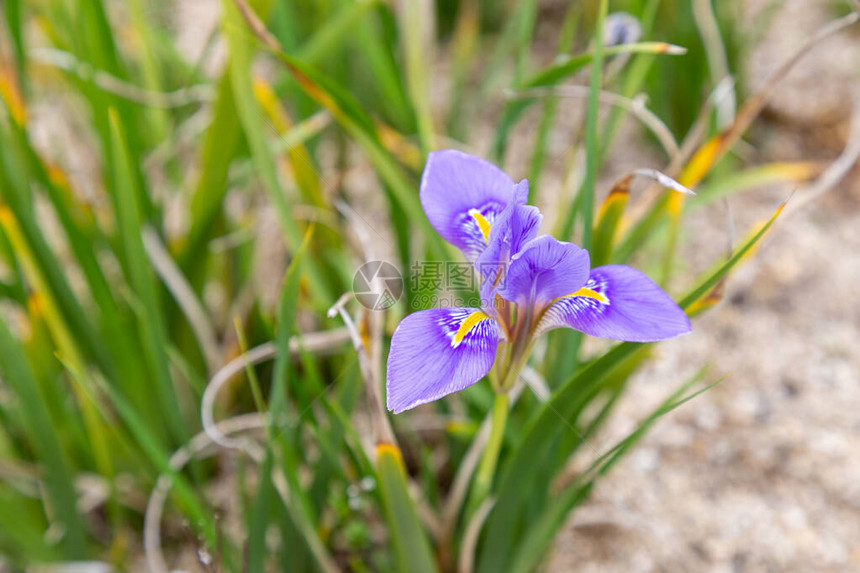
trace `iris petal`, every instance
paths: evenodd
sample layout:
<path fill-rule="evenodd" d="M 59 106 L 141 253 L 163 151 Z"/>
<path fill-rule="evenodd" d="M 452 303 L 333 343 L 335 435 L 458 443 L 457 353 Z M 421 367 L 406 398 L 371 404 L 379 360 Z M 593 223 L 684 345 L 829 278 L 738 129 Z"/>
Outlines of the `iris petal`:
<path fill-rule="evenodd" d="M 416 312 L 404 318 L 393 334 L 387 369 L 387 408 L 397 413 L 461 390 L 477 382 L 487 374 L 493 365 L 500 336 L 499 324 L 479 309 L 467 308 L 439 308 Z"/>
<path fill-rule="evenodd" d="M 429 153 L 423 174 L 420 189 L 421 204 L 432 226 L 445 240 L 461 249 L 470 261 L 474 261 L 486 247 L 493 221 L 515 197 L 516 187 L 515 182 L 496 166 L 479 158 L 454 150 L 443 150 Z"/>
<path fill-rule="evenodd" d="M 536 237 L 543 218 L 537 207 L 525 205 L 528 195 L 528 182 L 524 180 L 518 185 L 515 197 L 496 218 L 490 232 L 486 248 L 474 262 L 481 276 L 488 277 L 501 267 L 505 267 L 513 255 L 521 250 L 524 245 Z"/>
<path fill-rule="evenodd" d="M 588 252 L 574 244 L 559 241 L 547 234 L 529 242 L 512 258 L 498 292 L 503 298 L 521 305 L 541 306 L 550 302 L 554 299 L 574 292 L 584 285 L 589 275 L 590 260 Z"/>
<path fill-rule="evenodd" d="M 596 337 L 635 342 L 653 342 L 675 337 L 690 332 L 691 326 L 688 318 L 668 294 L 642 272 L 623 265 L 609 265 L 593 269 L 583 289 L 561 298 L 548 308 L 537 328 L 537 334 L 556 328 L 566 326 Z"/>

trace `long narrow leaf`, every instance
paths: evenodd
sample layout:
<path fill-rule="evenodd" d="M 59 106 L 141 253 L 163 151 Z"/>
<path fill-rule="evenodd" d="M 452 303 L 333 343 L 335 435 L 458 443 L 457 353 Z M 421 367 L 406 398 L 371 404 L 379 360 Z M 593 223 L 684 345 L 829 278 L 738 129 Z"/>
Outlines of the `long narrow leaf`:
<path fill-rule="evenodd" d="M 581 474 L 591 478 L 586 480 L 576 480 L 553 497 L 553 502 L 531 527 L 518 547 L 509 571 L 513 573 L 529 573 L 545 558 L 547 549 L 557 531 L 572 509 L 587 498 L 595 483 L 594 474 L 604 474 L 651 429 L 658 419 L 694 397 L 718 384 L 720 380 L 709 385 L 686 398 L 679 397 L 701 378 L 701 371 L 678 388 L 640 423 L 637 428 L 597 460 L 590 469 Z"/>
<path fill-rule="evenodd" d="M 0 319 L 0 364 L 5 380 L 15 393 L 24 412 L 22 419 L 27 425 L 26 429 L 40 462 L 45 464 L 44 480 L 51 507 L 55 513 L 56 522 L 64 531 L 61 543 L 64 556 L 69 559 L 80 559 L 87 556 L 87 536 L 83 521 L 77 510 L 77 496 L 71 471 L 56 436 L 52 430 L 50 420 L 29 365 L 25 359 L 26 355 L 2 319 Z"/>
<path fill-rule="evenodd" d="M 585 53 L 567 58 L 539 72 L 524 82 L 523 89 L 556 85 L 561 81 L 577 72 L 589 64 L 594 56 L 593 50 Z M 491 156 L 498 162 L 503 162 L 510 132 L 517 121 L 529 108 L 536 100 L 532 98 L 524 98 L 508 101 L 498 126 L 493 140 Z M 602 52 L 604 57 L 627 53 L 642 53 L 678 55 L 687 52 L 683 48 L 660 42 L 645 42 L 634 44 L 627 44 L 605 48 Z"/>
<path fill-rule="evenodd" d="M 110 113 L 111 138 L 115 162 L 113 166 L 113 188 L 116 205 L 116 212 L 121 242 L 127 263 L 130 282 L 144 313 L 138 320 L 147 361 L 170 433 L 178 443 L 184 443 L 189 435 L 180 410 L 170 370 L 167 352 L 167 339 L 160 307 L 158 302 L 154 276 L 145 252 L 142 237 L 142 222 L 131 170 L 123 130 L 116 113 Z"/>
<path fill-rule="evenodd" d="M 377 448 L 377 470 L 380 490 L 383 500 L 390 533 L 397 558 L 397 570 L 401 573 L 433 573 L 437 571 L 426 536 L 416 513 L 416 509 L 408 491 L 406 477 L 400 452 L 396 447 L 390 444 L 380 444 Z"/>

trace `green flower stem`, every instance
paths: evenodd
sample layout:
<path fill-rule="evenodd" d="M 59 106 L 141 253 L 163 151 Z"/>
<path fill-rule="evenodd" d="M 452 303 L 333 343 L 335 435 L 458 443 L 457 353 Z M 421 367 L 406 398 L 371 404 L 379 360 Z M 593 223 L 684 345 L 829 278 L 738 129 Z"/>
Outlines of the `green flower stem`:
<path fill-rule="evenodd" d="M 489 495 L 502 443 L 508 415 L 509 397 L 507 393 L 497 393 L 493 409 L 491 429 L 489 440 L 484 451 L 478 468 L 468 506 L 467 515 L 472 515 Z"/>
<path fill-rule="evenodd" d="M 517 381 L 522 370 L 528 361 L 530 355 L 535 341 L 528 332 L 523 339 L 518 341 L 514 344 L 506 368 L 503 369 L 504 375 L 498 387 L 497 392 L 505 393 L 509 392 Z"/>

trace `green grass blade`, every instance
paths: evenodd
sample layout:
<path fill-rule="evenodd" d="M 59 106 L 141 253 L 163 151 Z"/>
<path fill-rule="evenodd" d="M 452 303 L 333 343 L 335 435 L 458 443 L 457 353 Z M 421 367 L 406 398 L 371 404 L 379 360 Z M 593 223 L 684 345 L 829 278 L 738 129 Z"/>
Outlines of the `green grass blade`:
<path fill-rule="evenodd" d="M 364 2 L 347 2 L 332 16 L 324 22 L 298 51 L 295 56 L 308 63 L 317 63 L 323 61 L 333 53 L 342 48 L 344 40 L 349 34 L 354 33 L 357 27 L 367 25 L 362 20 L 370 10 L 379 4 L 378 0 L 371 0 Z"/>
<path fill-rule="evenodd" d="M 259 105 L 254 94 L 251 72 L 253 53 L 256 42 L 248 34 L 244 20 L 233 0 L 223 0 L 225 32 L 227 36 L 231 57 L 231 80 L 236 107 L 240 122 L 251 151 L 252 160 L 258 172 L 269 200 L 274 207 L 286 245 L 293 252 L 298 249 L 301 241 L 301 233 L 279 181 L 275 162 L 265 133 L 263 116 Z M 313 292 L 323 299 L 328 301 L 332 298 L 328 284 L 323 278 L 318 264 L 312 261 L 308 269 L 308 276 Z M 260 3 L 264 9 L 268 9 L 268 1 Z"/>
<path fill-rule="evenodd" d="M 136 351 L 137 341 L 124 325 L 119 305 L 114 297 L 114 293 L 98 261 L 94 247 L 102 240 L 93 216 L 86 206 L 78 203 L 64 173 L 55 168 L 50 174 L 44 163 L 30 143 L 25 131 L 15 129 L 13 134 L 29 159 L 30 173 L 44 188 L 68 240 L 71 251 L 82 271 L 93 300 L 98 307 L 104 344 L 111 358 L 110 362 L 101 364 L 104 376 L 124 386 L 125 390 L 135 396 L 139 403 L 145 403 L 147 396 L 143 365 L 140 355 Z M 124 376 L 118 376 L 115 367 L 118 363 L 125 367 Z"/>
<path fill-rule="evenodd" d="M 159 40 L 157 36 L 158 32 L 147 20 L 144 4 L 143 0 L 131 0 L 127 3 L 130 19 L 131 29 L 136 37 L 139 47 L 138 51 L 140 68 L 143 81 L 143 87 L 150 92 L 159 93 L 164 91 L 164 82 L 162 76 L 162 70 L 156 58 L 156 47 Z M 143 110 L 142 116 L 145 120 L 149 128 L 151 140 L 162 142 L 170 137 L 171 125 L 167 110 L 151 107 Z"/>
<path fill-rule="evenodd" d="M 277 351 L 273 370 L 272 387 L 270 402 L 270 411 L 276 413 L 272 416 L 273 420 L 285 412 L 288 398 L 287 383 L 287 377 L 291 362 L 291 355 L 289 345 L 290 337 L 297 331 L 295 322 L 299 297 L 299 289 L 303 266 L 311 241 L 315 227 L 311 226 L 307 231 L 304 238 L 287 270 L 278 303 L 278 317 L 276 337 Z"/>
<path fill-rule="evenodd" d="M 587 498 L 591 491 L 595 482 L 595 474 L 603 475 L 627 452 L 646 435 L 659 418 L 719 383 L 719 380 L 685 398 L 680 398 L 691 386 L 700 380 L 705 373 L 701 371 L 681 385 L 659 406 L 640 423 L 635 430 L 598 459 L 571 484 L 553 497 L 553 501 L 530 528 L 519 544 L 510 569 L 510 573 L 527 573 L 535 570 L 539 563 L 544 560 L 549 546 L 571 510 Z"/>
<path fill-rule="evenodd" d="M 212 120 L 206 133 L 199 159 L 201 167 L 200 175 L 191 198 L 190 208 L 191 224 L 188 234 L 180 250 L 179 261 L 183 269 L 190 278 L 192 284 L 199 285 L 201 272 L 207 257 L 206 245 L 211 236 L 212 229 L 220 213 L 228 188 L 227 184 L 230 165 L 241 147 L 242 133 L 235 107 L 231 75 L 231 65 L 227 69 L 219 82 Z"/>
<path fill-rule="evenodd" d="M 601 207 L 594 233 L 594 246 L 590 252 L 592 268 L 604 265 L 610 262 L 615 243 L 617 230 L 630 194 L 630 184 L 633 176 L 627 176 L 616 184 L 610 192 Z"/>
<path fill-rule="evenodd" d="M 778 162 L 764 164 L 717 178 L 713 177 L 698 187 L 696 197 L 690 200 L 691 207 L 700 207 L 711 204 L 725 197 L 745 192 L 752 189 L 778 183 L 786 183 L 807 181 L 820 173 L 821 167 L 813 162 Z"/>
<path fill-rule="evenodd" d="M 435 6 L 428 0 L 405 0 L 398 3 L 396 14 L 398 18 L 399 33 L 404 59 L 405 75 L 408 91 L 417 120 L 419 138 L 421 142 L 422 150 L 425 154 L 435 149 L 434 123 L 430 101 L 430 84 L 429 77 L 431 73 L 435 40 Z"/>
<path fill-rule="evenodd" d="M 639 92 L 657 59 L 656 55 L 652 53 L 638 53 L 632 61 L 627 64 L 623 80 L 623 85 L 619 93 L 625 97 L 632 98 Z M 609 112 L 604 124 L 603 134 L 601 138 L 601 157 L 605 157 L 612 145 L 623 115 L 625 111 L 614 106 Z M 649 37 L 653 29 L 657 13 L 661 0 L 647 0 L 641 11 L 640 23 L 643 36 Z"/>
<path fill-rule="evenodd" d="M 437 571 L 426 535 L 417 514 L 415 506 L 408 492 L 406 476 L 400 452 L 396 447 L 390 444 L 380 444 L 377 448 L 377 460 L 376 464 L 379 481 L 379 487 L 397 560 L 397 571 L 401 573 L 433 573 Z"/>
<path fill-rule="evenodd" d="M 685 384 L 668 400 L 663 404 L 629 436 L 611 450 L 602 458 L 607 458 L 596 470 L 599 475 L 604 475 L 637 443 L 644 437 L 647 432 L 660 417 L 704 393 L 723 381 L 725 376 L 681 399 L 681 394 L 687 390 L 692 383 Z"/>
<path fill-rule="evenodd" d="M 35 561 L 44 562 L 58 561 L 64 558 L 63 549 L 56 546 L 50 546 L 45 543 L 45 533 L 48 526 L 44 517 L 44 510 L 33 500 L 23 496 L 19 490 L 2 484 L 0 488 L 0 505 L 3 509 L 0 513 L 0 552 L 6 560 L 5 564 L 10 571 L 25 571 L 27 566 Z"/>
<path fill-rule="evenodd" d="M 63 528 L 64 534 L 60 542 L 64 557 L 71 559 L 82 559 L 88 556 L 86 530 L 82 519 L 76 510 L 77 495 L 74 489 L 74 478 L 55 434 L 44 401 L 37 391 L 38 386 L 29 365 L 25 359 L 26 354 L 9 330 L 5 322 L 0 318 L 0 363 L 5 379 L 17 397 L 24 414 L 21 419 L 27 424 L 26 431 L 40 462 L 45 465 L 44 479 L 48 498 L 57 524 Z"/>
<path fill-rule="evenodd" d="M 503 77 L 503 70 L 511 57 L 515 58 L 514 65 L 519 68 L 519 64 L 516 60 L 522 46 L 523 37 L 531 34 L 530 25 L 536 16 L 532 13 L 536 10 L 538 2 L 532 0 L 507 5 L 492 16 L 498 14 L 504 26 L 498 36 L 492 51 L 486 62 L 484 75 L 484 92 L 498 88 L 499 79 Z"/>
<path fill-rule="evenodd" d="M 248 525 L 248 535 L 247 558 L 245 566 L 247 571 L 265 571 L 265 560 L 267 553 L 267 531 L 269 523 L 272 518 L 272 505 L 277 502 L 273 498 L 274 489 L 271 478 L 272 462 L 272 453 L 268 451 L 260 467 L 259 481 L 257 487 L 257 494 L 254 500 Z"/>
<path fill-rule="evenodd" d="M 437 234 L 430 225 L 419 203 L 417 184 L 406 176 L 395 158 L 381 143 L 375 127 L 366 113 L 348 93 L 338 86 L 301 62 L 279 51 L 278 55 L 306 92 L 321 105 L 330 111 L 335 118 L 347 132 L 363 149 L 391 193 L 392 201 L 397 203 L 411 223 L 419 225 L 425 232 L 429 250 L 436 259 L 443 260 L 448 251 Z"/>
<path fill-rule="evenodd" d="M 94 357 L 105 371 L 113 372 L 113 364 L 102 340 L 72 289 L 67 278 L 67 272 L 63 269 L 49 245 L 36 218 L 32 205 L 35 195 L 29 185 L 29 175 L 20 168 L 27 165 L 26 155 L 19 153 L 13 138 L 7 137 L 5 131 L 0 130 L 0 196 L 5 201 L 5 205 L 20 229 L 20 244 L 15 250 L 27 249 L 33 261 L 33 266 L 44 278 L 46 292 L 50 292 L 70 329 L 77 334 L 78 342 L 85 350 L 87 355 Z"/>
<path fill-rule="evenodd" d="M 138 321 L 146 359 L 154 385 L 170 434 L 177 443 L 184 443 L 189 434 L 182 416 L 169 367 L 166 336 L 154 276 L 143 246 L 141 217 L 131 169 L 123 130 L 116 113 L 111 112 L 110 116 L 112 148 L 115 161 L 112 166 L 113 178 L 113 189 L 120 240 L 125 257 L 131 286 L 142 307 L 143 314 Z"/>
<path fill-rule="evenodd" d="M 515 554 L 507 571 L 509 573 L 529 573 L 536 570 L 541 563 L 546 559 L 549 547 L 566 518 L 572 509 L 588 498 L 593 485 L 593 481 L 581 486 L 569 488 L 558 494 L 554 495 L 553 503 L 549 507 L 529 529 L 519 542 Z"/>
<path fill-rule="evenodd" d="M 276 352 L 270 403 L 270 417 L 269 440 L 270 446 L 275 448 L 275 463 L 286 480 L 285 487 L 279 490 L 290 519 L 298 532 L 302 535 L 304 544 L 319 569 L 328 572 L 338 570 L 315 529 L 313 517 L 315 513 L 309 494 L 299 481 L 299 454 L 296 450 L 297 430 L 289 420 L 287 413 L 288 392 L 291 364 L 289 345 L 290 336 L 295 332 L 295 319 L 298 305 L 300 281 L 315 227 L 310 227 L 288 268 L 278 305 L 278 325 L 276 337 Z"/>
<path fill-rule="evenodd" d="M 94 383 L 105 396 L 107 400 L 115 409 L 119 417 L 125 424 L 136 445 L 148 459 L 155 471 L 167 476 L 172 480 L 172 492 L 176 499 L 180 508 L 188 517 L 195 530 L 201 531 L 209 547 L 219 546 L 212 515 L 199 500 L 195 491 L 186 478 L 172 469 L 169 462 L 170 456 L 164 447 L 162 437 L 153 431 L 154 425 L 148 420 L 142 417 L 135 407 L 113 387 L 96 377 Z"/>
<path fill-rule="evenodd" d="M 287 156 L 290 163 L 295 181 L 305 202 L 323 208 L 332 209 L 322 192 L 320 177 L 316 170 L 313 160 L 306 147 L 301 143 L 295 143 L 287 146 Z M 265 80 L 259 78 L 254 81 L 254 91 L 256 98 L 277 131 L 282 142 L 288 136 L 293 124 L 286 110 L 278 101 L 276 94 Z"/>
<path fill-rule="evenodd" d="M 594 198 L 597 174 L 599 168 L 600 152 L 598 133 L 599 94 L 602 86 L 603 68 L 603 30 L 608 8 L 608 0 L 600 0 L 596 25 L 593 40 L 593 58 L 591 64 L 590 90 L 587 107 L 585 132 L 586 164 L 585 178 L 580 193 L 582 197 L 580 208 L 582 213 L 583 227 L 581 244 L 584 249 L 590 250 L 592 245 Z M 568 228 L 562 231 L 561 239 L 567 239 L 572 229 Z"/>
<path fill-rule="evenodd" d="M 522 12 L 516 20 L 517 25 L 515 55 L 514 67 L 512 79 L 512 84 L 516 86 L 520 85 L 524 73 L 529 66 L 529 61 L 532 49 L 531 42 L 535 27 L 539 2 L 536 0 L 529 0 L 522 3 Z"/>
<path fill-rule="evenodd" d="M 557 84 L 566 78 L 574 74 L 592 62 L 595 55 L 593 50 L 564 59 L 548 67 L 527 79 L 522 86 L 523 89 L 552 86 Z M 503 162 L 510 132 L 518 120 L 538 99 L 532 98 L 517 98 L 508 102 L 498 124 L 491 147 L 491 155 L 498 164 Z M 660 42 L 645 42 L 610 47 L 600 50 L 603 57 L 627 53 L 682 54 L 684 50 L 676 46 Z"/>
<path fill-rule="evenodd" d="M 254 94 L 251 70 L 255 42 L 253 36 L 249 36 L 242 17 L 233 0 L 223 0 L 222 4 L 223 12 L 224 29 L 230 51 L 231 63 L 230 79 L 239 120 L 250 148 L 252 159 L 261 179 L 268 198 L 274 207 L 287 245 L 293 251 L 299 247 L 301 234 L 291 212 L 285 196 L 278 180 L 277 169 L 265 133 L 263 117 Z M 270 1 L 258 2 L 267 12 Z"/>
<path fill-rule="evenodd" d="M 84 358 L 77 338 L 66 322 L 50 289 L 46 279 L 24 237 L 21 227 L 8 209 L 0 208 L 0 224 L 9 238 L 19 260 L 25 276 L 33 291 L 33 305 L 44 319 L 57 352 L 68 357 L 79 368 L 83 368 Z M 99 472 L 108 477 L 113 474 L 105 429 L 99 421 L 93 404 L 89 397 L 94 393 L 85 385 L 73 384 L 73 390 L 83 417 L 88 441 L 91 443 L 93 456 Z"/>
<path fill-rule="evenodd" d="M 481 573 L 488 573 L 505 570 L 518 540 L 518 528 L 524 526 L 520 521 L 527 506 L 528 488 L 524 488 L 522 484 L 533 483 L 528 474 L 536 467 L 543 467 L 559 436 L 564 432 L 570 431 L 579 413 L 586 404 L 588 395 L 602 385 L 607 377 L 613 373 L 624 368 L 628 360 L 635 360 L 638 353 L 645 352 L 649 345 L 626 342 L 616 346 L 598 359 L 581 368 L 544 403 L 528 423 L 519 442 L 503 463 L 497 491 L 497 502 L 489 516 L 485 528 L 485 541 L 480 552 L 477 571 Z"/>
<path fill-rule="evenodd" d="M 20 0 L 8 0 L 4 2 L 5 22 L 12 40 L 12 45 L 17 79 L 21 85 L 21 91 L 25 93 L 28 91 L 29 78 L 25 72 L 25 64 L 27 55 L 24 28 L 23 2 Z"/>
<path fill-rule="evenodd" d="M 613 262 L 620 263 L 625 263 L 655 235 L 657 230 L 665 223 L 667 218 L 666 207 L 668 203 L 668 194 L 658 199 L 654 207 L 650 210 L 629 229 L 623 239 L 614 250 Z"/>
<path fill-rule="evenodd" d="M 348 92 L 309 66 L 284 52 L 270 35 L 267 37 L 267 47 L 277 55 L 305 92 L 320 105 L 329 110 L 333 116 L 353 139 L 362 147 L 391 193 L 392 201 L 396 202 L 413 224 L 418 224 L 426 231 L 428 248 L 432 255 L 441 261 L 447 251 L 440 238 L 432 229 L 424 215 L 418 199 L 417 185 L 406 177 L 397 161 L 382 144 L 373 122 L 366 112 Z M 245 11 L 242 15 L 262 34 L 268 33 L 260 29 L 263 24 L 255 14 Z M 233 21 L 239 15 L 235 13 Z"/>
<path fill-rule="evenodd" d="M 530 203 L 538 205 L 538 194 L 540 190 L 540 178 L 543 171 L 550 133 L 555 125 L 555 120 L 558 104 L 558 99 L 554 97 L 548 97 L 544 103 L 540 118 L 536 140 L 529 173 L 530 193 Z M 579 6 L 571 5 L 568 9 L 562 27 L 556 52 L 559 57 L 571 50 L 575 37 L 580 15 Z"/>
<path fill-rule="evenodd" d="M 401 130 L 412 131 L 417 122 L 413 107 L 409 104 L 405 82 L 397 66 L 397 60 L 393 51 L 393 40 L 385 41 L 386 36 L 394 36 L 388 32 L 394 30 L 393 18 L 389 4 L 380 2 L 376 7 L 376 28 L 366 25 L 358 27 L 357 38 L 370 68 L 373 72 L 380 103 L 385 102 L 377 111 L 382 117 L 386 117 Z"/>
<path fill-rule="evenodd" d="M 202 166 L 200 178 L 192 198 L 192 226 L 181 254 L 182 265 L 191 277 L 194 284 L 199 283 L 199 270 L 205 258 L 205 243 L 209 240 L 212 227 L 221 210 L 228 187 L 228 168 L 241 147 L 242 131 L 235 108 L 230 70 L 230 65 L 220 81 L 212 123 L 208 129 L 200 161 Z M 348 4 L 322 26 L 298 51 L 296 57 L 307 64 L 318 62 L 331 55 L 346 35 L 358 29 L 363 35 L 367 27 L 361 19 L 371 15 L 368 11 L 378 4 L 375 0 L 358 2 Z M 323 125 L 310 119 L 305 122 L 298 123 L 295 128 L 282 135 L 275 145 L 278 151 L 301 145 L 318 132 Z M 242 169 L 242 174 L 253 172 L 253 169 Z M 403 97 L 400 93 L 398 101 L 402 101 Z M 391 104 L 391 98 L 385 98 Z"/>
<path fill-rule="evenodd" d="M 759 229 L 738 248 L 734 252 L 730 258 L 704 277 L 696 287 L 679 302 L 680 307 L 686 310 L 708 293 L 726 276 L 728 272 L 744 258 L 749 255 L 758 242 L 769 230 L 783 210 L 785 204 L 782 204 L 777 210 Z"/>
<path fill-rule="evenodd" d="M 569 57 L 551 65 L 536 74 L 526 81 L 525 87 L 529 88 L 554 85 L 575 73 L 590 63 L 594 57 L 597 50 L 593 49 L 584 53 Z M 609 47 L 602 49 L 603 57 L 625 54 L 658 54 L 681 55 L 687 52 L 684 48 L 663 42 L 641 42 Z"/>
<path fill-rule="evenodd" d="M 451 76 L 451 95 L 449 99 L 447 120 L 446 124 L 449 137 L 463 140 L 465 136 L 464 104 L 468 100 L 467 91 L 467 85 L 470 69 L 473 64 L 481 39 L 480 31 L 481 5 L 480 0 L 467 0 L 460 3 L 451 42 L 452 63 Z"/>

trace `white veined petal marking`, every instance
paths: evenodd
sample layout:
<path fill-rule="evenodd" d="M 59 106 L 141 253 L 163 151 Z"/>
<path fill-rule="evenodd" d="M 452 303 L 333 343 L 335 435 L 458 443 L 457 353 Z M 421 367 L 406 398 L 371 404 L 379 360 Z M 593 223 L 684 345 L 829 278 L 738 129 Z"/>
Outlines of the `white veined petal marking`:
<path fill-rule="evenodd" d="M 477 334 L 479 331 L 483 331 L 492 326 L 491 322 L 492 318 L 482 311 L 472 311 L 469 309 L 457 309 L 438 321 L 438 324 L 450 341 L 451 348 L 457 348 L 463 344 L 471 345 L 476 342 L 480 343 L 486 338 L 482 336 L 476 337 L 468 335 L 473 333 Z"/>
<path fill-rule="evenodd" d="M 489 319 L 490 317 L 482 311 L 475 311 L 470 314 L 462 323 L 454 335 L 452 342 L 452 347 L 456 348 L 461 344 L 467 335 L 483 321 Z"/>
<path fill-rule="evenodd" d="M 568 298 L 579 297 L 583 297 L 596 302 L 602 305 L 610 305 L 610 301 L 606 293 L 608 285 L 603 281 L 599 282 L 592 279 L 589 279 L 585 286 L 575 292 L 556 299 L 552 302 Z"/>
<path fill-rule="evenodd" d="M 459 214 L 456 218 L 455 224 L 461 230 L 465 244 L 464 251 L 476 256 L 485 248 L 488 242 L 490 229 L 497 215 L 504 209 L 504 205 L 491 201 L 483 205 L 468 210 Z"/>
<path fill-rule="evenodd" d="M 550 329 L 563 323 L 565 314 L 579 315 L 583 313 L 601 315 L 607 312 L 611 302 L 607 293 L 609 284 L 605 281 L 597 281 L 590 278 L 584 287 L 573 293 L 554 299 L 541 318 L 535 331 L 536 335 L 543 333 Z"/>

